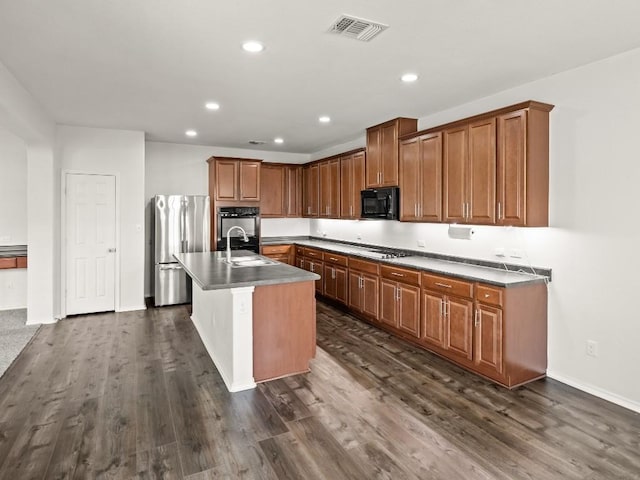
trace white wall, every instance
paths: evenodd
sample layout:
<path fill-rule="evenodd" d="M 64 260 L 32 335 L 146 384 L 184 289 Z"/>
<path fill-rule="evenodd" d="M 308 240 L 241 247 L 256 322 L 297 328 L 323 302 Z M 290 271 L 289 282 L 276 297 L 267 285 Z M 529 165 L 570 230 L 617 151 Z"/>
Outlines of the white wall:
<path fill-rule="evenodd" d="M 635 250 L 640 243 L 640 228 L 637 193 L 640 180 L 637 137 L 640 130 L 640 49 L 544 79 L 442 112 L 419 119 L 419 129 L 426 128 L 530 99 L 551 103 L 557 106 L 551 113 L 550 178 L 550 228 L 532 228 L 477 227 L 475 238 L 469 241 L 447 239 L 446 225 L 387 222 L 313 220 L 310 227 L 312 234 L 353 241 L 360 232 L 365 242 L 418 249 L 415 241 L 425 238 L 428 250 L 447 254 L 498 260 L 494 255 L 495 247 L 521 248 L 533 265 L 552 267 L 553 281 L 549 287 L 549 375 L 570 384 L 640 411 L 640 383 L 637 379 L 640 362 L 640 316 L 636 302 L 640 259 Z M 598 358 L 586 356 L 586 340 L 598 341 Z"/>
<path fill-rule="evenodd" d="M 0 128 L 0 190 L 0 245 L 27 245 L 27 154 L 25 142 L 3 128 Z M 27 308 L 27 271 L 23 269 L 0 270 L 0 310 L 20 308 Z"/>
<path fill-rule="evenodd" d="M 41 107 L 7 69 L 1 62 L 0 64 L 0 126 L 24 141 L 26 146 L 27 178 L 27 237 L 29 264 L 27 271 L 27 324 L 52 323 L 59 310 L 59 267 L 57 219 L 58 209 L 53 207 L 59 203 L 59 189 L 55 188 L 57 181 L 54 174 L 57 167 L 57 161 L 53 154 L 54 148 L 55 124 Z"/>
<path fill-rule="evenodd" d="M 117 175 L 117 215 L 119 223 L 119 243 L 118 247 L 119 273 L 119 300 L 116 305 L 116 311 L 144 309 L 144 217 L 145 153 L 144 132 L 133 131 L 64 126 L 59 126 L 57 130 L 57 146 L 62 171 L 111 174 Z"/>
<path fill-rule="evenodd" d="M 150 297 L 150 277 L 152 265 L 151 252 L 152 237 L 150 200 L 157 194 L 177 194 L 208 195 L 208 168 L 207 159 L 213 156 L 220 156 L 263 160 L 269 162 L 298 164 L 309 162 L 309 155 L 257 150 L 156 142 L 147 142 L 145 162 L 145 232 L 145 295 Z M 263 235 L 308 235 L 308 220 L 298 219 L 265 219 L 261 226 Z M 290 231 L 297 233 L 281 233 Z"/>

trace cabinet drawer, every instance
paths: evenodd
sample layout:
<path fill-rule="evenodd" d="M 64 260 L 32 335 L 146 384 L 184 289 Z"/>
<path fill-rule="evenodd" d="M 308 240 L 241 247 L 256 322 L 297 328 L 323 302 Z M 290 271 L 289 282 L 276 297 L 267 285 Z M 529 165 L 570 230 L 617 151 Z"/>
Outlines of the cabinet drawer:
<path fill-rule="evenodd" d="M 265 256 L 267 256 L 267 257 L 280 262 L 284 263 L 289 264 L 290 260 L 289 255 L 287 254 L 270 254 Z"/>
<path fill-rule="evenodd" d="M 17 268 L 27 268 L 27 257 L 25 256 L 20 256 L 22 257 L 17 257 Z"/>
<path fill-rule="evenodd" d="M 322 259 L 323 255 L 321 251 L 313 249 L 308 248 L 304 248 L 304 255 L 307 257 L 313 258 Z"/>
<path fill-rule="evenodd" d="M 347 266 L 348 264 L 348 257 L 334 253 L 326 252 L 324 254 L 324 261 L 327 263 L 335 264 L 336 265 Z"/>
<path fill-rule="evenodd" d="M 278 254 L 286 254 L 290 253 L 291 245 L 266 245 L 262 247 L 263 251 L 263 255 Z"/>
<path fill-rule="evenodd" d="M 358 259 L 350 256 L 349 262 L 349 266 L 351 270 L 358 270 L 364 272 L 371 273 L 375 275 L 379 275 L 379 264 L 363 260 Z"/>
<path fill-rule="evenodd" d="M 475 296 L 476 300 L 483 303 L 499 306 L 503 306 L 503 291 L 502 289 L 479 284 L 476 289 Z"/>
<path fill-rule="evenodd" d="M 449 277 L 427 274 L 423 274 L 423 288 L 468 298 L 473 298 L 473 284 L 469 282 L 462 280 L 453 279 Z"/>
<path fill-rule="evenodd" d="M 15 257 L 10 257 L 6 258 L 0 258 L 0 269 L 7 269 L 16 268 L 17 266 L 17 261 Z"/>
<path fill-rule="evenodd" d="M 381 277 L 410 284 L 416 285 L 420 286 L 420 273 L 421 272 L 417 271 L 383 265 L 381 267 Z"/>

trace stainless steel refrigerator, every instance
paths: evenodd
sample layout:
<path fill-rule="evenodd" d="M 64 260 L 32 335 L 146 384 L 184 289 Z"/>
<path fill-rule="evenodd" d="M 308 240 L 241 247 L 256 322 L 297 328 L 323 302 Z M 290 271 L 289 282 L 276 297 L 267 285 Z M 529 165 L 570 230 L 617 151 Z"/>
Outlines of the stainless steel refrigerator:
<path fill-rule="evenodd" d="M 208 196 L 184 195 L 156 195 L 153 200 L 154 238 L 154 297 L 156 306 L 186 303 L 191 301 L 191 281 L 173 256 L 174 253 L 195 252 L 205 252 L 210 251 L 210 201 Z"/>

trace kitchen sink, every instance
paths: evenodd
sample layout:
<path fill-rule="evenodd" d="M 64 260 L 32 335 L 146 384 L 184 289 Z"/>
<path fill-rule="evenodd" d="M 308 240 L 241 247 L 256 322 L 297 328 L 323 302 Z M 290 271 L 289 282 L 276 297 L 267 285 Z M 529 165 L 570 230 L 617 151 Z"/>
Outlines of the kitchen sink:
<path fill-rule="evenodd" d="M 232 268 L 251 267 L 263 266 L 276 265 L 280 263 L 276 261 L 259 256 L 241 256 L 237 257 L 232 257 L 230 262 L 227 261 L 226 258 L 222 261 L 229 264 Z"/>

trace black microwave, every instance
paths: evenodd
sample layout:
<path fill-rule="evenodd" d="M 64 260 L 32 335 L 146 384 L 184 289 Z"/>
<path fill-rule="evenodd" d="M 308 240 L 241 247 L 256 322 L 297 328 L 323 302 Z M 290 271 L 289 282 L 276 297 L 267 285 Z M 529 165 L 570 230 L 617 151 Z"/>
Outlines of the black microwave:
<path fill-rule="evenodd" d="M 383 219 L 394 220 L 398 219 L 399 211 L 399 187 L 389 187 L 387 188 L 367 189 L 361 191 L 361 218 L 366 219 Z"/>

